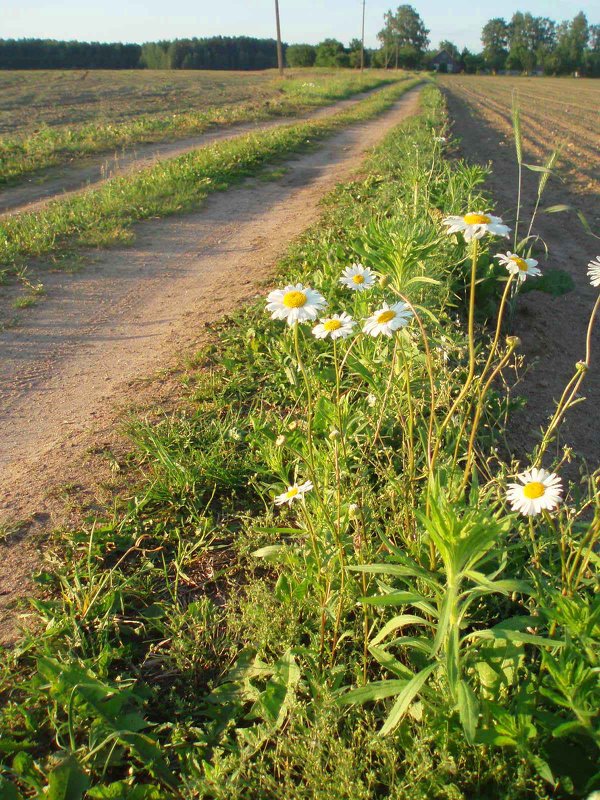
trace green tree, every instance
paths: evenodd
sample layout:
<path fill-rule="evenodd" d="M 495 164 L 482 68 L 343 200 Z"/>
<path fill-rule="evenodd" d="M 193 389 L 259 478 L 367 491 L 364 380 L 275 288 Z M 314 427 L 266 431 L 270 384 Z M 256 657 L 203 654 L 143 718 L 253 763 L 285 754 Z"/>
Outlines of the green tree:
<path fill-rule="evenodd" d="M 348 54 L 345 50 L 343 45 L 340 41 L 333 39 L 327 39 L 317 45 L 315 64 L 318 67 L 345 67 L 349 66 L 349 59 Z"/>
<path fill-rule="evenodd" d="M 315 64 L 316 56 L 316 49 L 314 46 L 307 44 L 296 44 L 288 46 L 286 53 L 286 61 L 289 67 L 311 67 Z"/>
<path fill-rule="evenodd" d="M 508 36 L 509 34 L 507 22 L 502 18 L 495 18 L 488 21 L 482 30 L 481 39 L 483 47 L 483 56 L 485 64 L 488 68 L 494 72 L 504 68 L 508 54 Z"/>
<path fill-rule="evenodd" d="M 557 56 L 558 72 L 565 73 L 570 73 L 581 70 L 584 65 L 584 56 L 590 36 L 590 29 L 584 12 L 579 12 L 570 23 L 566 22 L 559 26 L 557 48 Z"/>
<path fill-rule="evenodd" d="M 406 66 L 409 61 L 413 67 L 422 61 L 429 42 L 428 36 L 429 32 L 425 27 L 421 18 L 414 8 L 410 5 L 405 4 L 398 7 L 395 13 L 390 10 L 384 16 L 384 29 L 377 35 L 386 53 L 386 66 L 393 60 L 396 69 L 402 65 Z"/>
<path fill-rule="evenodd" d="M 460 60 L 466 73 L 470 74 L 474 74 L 483 70 L 486 66 L 486 62 L 483 53 L 478 54 L 472 53 L 465 47 L 461 53 Z"/>
<path fill-rule="evenodd" d="M 540 57 L 540 49 L 552 49 L 555 36 L 555 24 L 547 18 L 534 17 L 529 13 L 515 12 L 508 27 L 509 33 L 509 53 L 506 66 L 513 69 L 520 69 L 527 73 L 532 72 L 538 64 Z"/>
<path fill-rule="evenodd" d="M 355 68 L 360 68 L 361 64 L 361 39 L 356 38 L 351 41 L 348 49 L 349 51 L 349 66 Z M 365 48 L 364 55 L 365 60 L 364 65 L 369 67 L 370 63 L 370 52 Z"/>

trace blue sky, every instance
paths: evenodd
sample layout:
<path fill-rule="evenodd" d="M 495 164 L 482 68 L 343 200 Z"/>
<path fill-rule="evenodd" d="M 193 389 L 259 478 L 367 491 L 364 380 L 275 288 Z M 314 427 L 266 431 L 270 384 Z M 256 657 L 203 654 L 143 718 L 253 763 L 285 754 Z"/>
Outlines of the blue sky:
<path fill-rule="evenodd" d="M 0 18 L 0 38 L 38 37 L 103 41 L 143 41 L 219 34 L 269 37 L 274 35 L 273 0 L 141 0 L 97 0 L 94 4 L 80 0 L 3 0 Z M 479 34 L 486 21 L 493 16 L 509 18 L 515 10 L 530 11 L 533 15 L 549 16 L 557 20 L 572 18 L 577 11 L 584 10 L 590 22 L 600 23 L 600 0 L 575 1 L 571 0 L 532 0 L 520 2 L 477 3 L 473 0 L 429 0 L 413 3 L 429 30 L 433 47 L 443 38 L 452 39 L 459 47 L 480 48 Z M 285 41 L 315 43 L 327 37 L 339 38 L 346 43 L 360 34 L 362 0 L 280 0 L 282 35 Z M 366 41 L 373 47 L 386 10 L 399 4 L 398 0 L 366 0 Z"/>

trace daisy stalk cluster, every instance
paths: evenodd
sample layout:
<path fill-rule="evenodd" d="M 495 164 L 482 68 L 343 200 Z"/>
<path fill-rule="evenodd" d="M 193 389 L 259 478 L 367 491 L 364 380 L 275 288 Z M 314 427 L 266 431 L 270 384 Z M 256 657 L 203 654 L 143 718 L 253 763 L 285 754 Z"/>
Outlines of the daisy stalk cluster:
<path fill-rule="evenodd" d="M 511 231 L 501 218 L 482 210 L 444 217 L 445 235 L 464 239 L 469 263 L 466 370 L 454 394 L 440 391 L 432 354 L 439 321 L 432 310 L 411 301 L 398 274 L 354 263 L 343 268 L 336 281 L 348 295 L 333 313 L 324 293 L 300 282 L 269 293 L 266 306 L 273 320 L 283 320 L 291 330 L 298 369 L 304 380 L 308 452 L 294 451 L 309 478 L 305 485 L 315 491 L 302 494 L 302 525 L 307 529 L 317 570 L 320 607 L 319 664 L 326 663 L 326 643 L 329 635 L 329 659 L 332 666 L 339 646 L 346 590 L 352 571 L 361 574 L 366 595 L 368 584 L 365 578 L 371 571 L 387 574 L 388 566 L 367 561 L 360 550 L 351 557 L 347 532 L 361 505 L 345 502 L 351 469 L 347 452 L 352 450 L 351 402 L 353 383 L 365 377 L 365 370 L 352 373 L 353 358 L 361 354 L 364 369 L 375 357 L 387 365 L 388 377 L 379 396 L 369 393 L 366 404 L 377 409 L 372 436 L 373 445 L 379 445 L 391 405 L 399 392 L 405 394 L 402 430 L 406 455 L 403 478 L 410 504 L 418 509 L 408 528 L 421 521 L 429 553 L 426 567 L 432 575 L 441 573 L 438 586 L 435 647 L 422 645 L 433 661 L 410 679 L 425 684 L 435 669 L 443 674 L 468 740 L 473 740 L 477 724 L 468 707 L 478 705 L 467 680 L 471 644 L 461 643 L 459 632 L 464 620 L 466 599 L 474 589 L 464 587 L 468 570 L 476 570 L 511 527 L 519 527 L 510 511 L 528 520 L 532 570 L 539 570 L 544 559 L 533 519 L 554 530 L 555 524 L 550 515 L 559 513 L 565 491 L 560 476 L 538 466 L 545 442 L 535 455 L 536 463 L 505 484 L 502 501 L 493 513 L 482 506 L 472 506 L 473 482 L 479 482 L 488 465 L 477 455 L 478 435 L 492 387 L 515 353 L 520 340 L 510 335 L 502 348 L 500 342 L 506 306 L 526 280 L 542 276 L 534 257 L 509 250 L 494 257 L 506 271 L 494 332 L 485 355 L 475 328 L 478 274 L 483 238 L 508 237 Z M 325 477 L 320 469 L 319 442 L 313 432 L 323 398 L 315 399 L 314 386 L 324 381 L 308 371 L 306 362 L 316 371 L 325 355 L 301 355 L 301 348 L 310 349 L 310 338 L 331 342 L 334 377 L 330 405 L 334 426 L 328 438 L 333 442 L 333 477 Z M 413 364 L 416 357 L 422 358 L 429 376 L 430 402 L 420 402 L 421 412 L 415 413 Z M 560 534 L 560 573 L 565 585 L 572 585 L 566 539 Z M 371 615 L 364 605 L 363 680 L 367 680 Z M 274 501 L 292 506 L 292 497 L 300 497 L 297 482 Z M 402 719 L 393 709 L 381 732 L 390 733 Z M 364 689 L 355 689 L 344 698 L 344 703 L 370 696 Z M 490 475 L 483 495 L 490 497 L 497 489 L 499 480 Z M 599 266 L 591 262 L 588 272 L 593 283 L 600 272 Z M 403 567 L 406 586 L 419 572 Z M 375 339 L 390 343 L 383 352 L 372 348 Z M 312 337 L 298 334 L 303 323 L 310 323 Z M 425 420 L 426 435 L 419 440 L 415 434 Z M 400 559 L 400 553 L 390 542 L 385 549 Z M 327 543 L 329 536 L 338 555 L 333 557 Z M 447 531 L 463 528 L 458 540 Z M 325 530 L 318 534 L 318 518 L 324 521 Z M 499 473 L 506 473 L 510 467 L 498 463 Z M 335 579 L 323 565 L 335 566 Z M 445 658 L 441 665 L 434 658 L 437 651 Z M 373 641 L 383 642 L 385 628 Z M 333 503 L 328 502 L 328 491 L 333 493 Z M 363 602 L 378 602 L 365 596 Z"/>

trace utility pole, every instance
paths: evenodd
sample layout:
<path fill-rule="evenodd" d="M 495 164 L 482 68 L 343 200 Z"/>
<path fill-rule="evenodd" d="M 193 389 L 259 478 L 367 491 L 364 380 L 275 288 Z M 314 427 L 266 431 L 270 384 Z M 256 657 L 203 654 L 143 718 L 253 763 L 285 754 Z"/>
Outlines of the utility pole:
<path fill-rule="evenodd" d="M 283 77 L 284 73 L 283 58 L 280 23 L 279 6 L 278 0 L 275 0 L 276 25 L 277 33 L 277 55 L 279 75 Z"/>
<path fill-rule="evenodd" d="M 364 71 L 364 50 L 365 28 L 365 10 L 366 0 L 363 0 L 362 7 L 362 24 L 361 47 L 361 51 L 360 70 L 362 74 Z"/>

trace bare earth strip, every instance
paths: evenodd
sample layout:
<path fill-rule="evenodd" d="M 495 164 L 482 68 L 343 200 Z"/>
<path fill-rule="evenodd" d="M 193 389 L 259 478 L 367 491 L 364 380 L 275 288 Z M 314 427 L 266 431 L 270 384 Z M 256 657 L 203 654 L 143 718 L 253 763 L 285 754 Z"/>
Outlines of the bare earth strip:
<path fill-rule="evenodd" d="M 522 458 L 539 439 L 540 428 L 545 427 L 577 362 L 584 359 L 586 328 L 598 290 L 590 286 L 586 273 L 587 262 L 600 254 L 600 242 L 585 231 L 575 213 L 539 214 L 534 232 L 540 235 L 549 248 L 548 258 L 538 254 L 542 270 L 556 268 L 568 273 L 574 281 L 574 290 L 557 298 L 534 291 L 519 298 L 513 332 L 523 340 L 519 351 L 525 355 L 527 368 L 520 373 L 514 394 L 526 398 L 526 408 L 511 413 L 507 433 L 507 444 L 513 453 Z M 492 162 L 493 173 L 488 183 L 498 213 L 513 227 L 516 207 L 517 167 L 510 122 L 510 93 L 506 90 L 504 112 L 500 113 L 488 103 L 488 94 L 504 79 L 460 79 L 445 78 L 443 84 L 447 93 L 454 134 L 460 138 L 462 156 L 483 163 Z M 600 428 L 597 423 L 597 410 L 600 404 L 600 319 L 592 338 L 592 365 L 582 386 L 581 395 L 587 402 L 571 410 L 562 429 L 561 442 L 573 447 L 574 459 L 562 474 L 575 479 L 585 463 L 591 471 L 600 466 Z M 551 179 L 542 202 L 542 208 L 566 203 L 582 211 L 596 235 L 600 233 L 599 183 L 585 178 L 588 171 L 597 175 L 600 164 L 600 129 L 590 124 L 589 135 L 592 146 L 587 158 L 578 162 L 571 157 L 570 145 L 577 142 L 576 130 L 580 120 L 576 116 L 566 142 L 566 152 L 558 168 L 570 167 L 566 183 Z M 554 143 L 551 135 L 543 136 L 537 126 L 530 124 L 529 107 L 523 102 L 522 111 L 525 162 L 538 163 L 548 158 Z M 525 235 L 535 200 L 539 175 L 525 170 L 523 196 L 525 228 L 520 235 Z M 579 99 L 579 85 L 572 81 L 564 84 L 566 96 L 575 103 L 584 101 L 584 95 Z M 497 253 L 512 249 L 512 241 L 497 243 Z M 546 128 L 551 129 L 553 109 L 548 112 Z M 546 83 L 541 83 L 540 94 L 546 90 Z M 582 90 L 587 91 L 589 85 L 582 83 Z"/>
<path fill-rule="evenodd" d="M 199 213 L 139 225 L 135 247 L 102 252 L 84 272 L 73 275 L 54 273 L 44 277 L 48 298 L 29 313 L 21 327 L 0 333 L 0 439 L 3 448 L 0 457 L 0 517 L 30 520 L 29 531 L 60 523 L 65 504 L 56 504 L 51 490 L 66 482 L 88 483 L 94 476 L 87 474 L 84 455 L 114 426 L 115 407 L 128 408 L 140 398 L 139 378 L 174 363 L 178 354 L 200 343 L 204 324 L 217 320 L 257 295 L 258 286 L 272 275 L 275 264 L 293 238 L 306 229 L 319 215 L 318 201 L 338 183 L 347 180 L 359 167 L 365 154 L 393 127 L 417 110 L 419 89 L 408 92 L 383 116 L 348 128 L 328 140 L 315 151 L 290 160 L 284 179 L 273 182 L 248 181 L 238 188 L 211 197 Z M 37 559 L 31 535 L 11 538 L 0 550 L 0 611 L 28 590 L 28 577 Z M 12 636 L 8 622 L 3 636 Z"/>
<path fill-rule="evenodd" d="M 0 215 L 37 210 L 55 197 L 83 190 L 90 185 L 97 184 L 114 176 L 121 175 L 151 166 L 159 161 L 179 156 L 199 148 L 245 134 L 279 127 L 303 121 L 328 117 L 351 107 L 385 87 L 380 87 L 301 116 L 286 117 L 260 122 L 237 124 L 219 128 L 214 127 L 199 135 L 174 141 L 146 144 L 119 150 L 111 155 L 104 154 L 77 159 L 76 165 L 54 167 L 24 179 L 23 183 L 0 190 Z"/>

